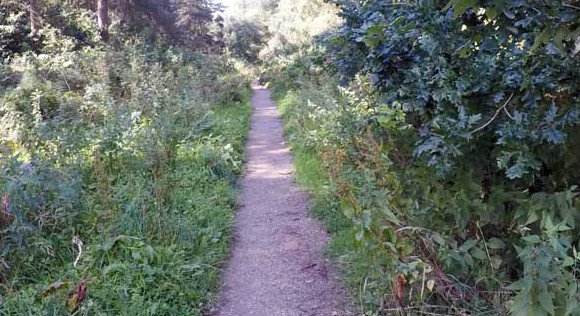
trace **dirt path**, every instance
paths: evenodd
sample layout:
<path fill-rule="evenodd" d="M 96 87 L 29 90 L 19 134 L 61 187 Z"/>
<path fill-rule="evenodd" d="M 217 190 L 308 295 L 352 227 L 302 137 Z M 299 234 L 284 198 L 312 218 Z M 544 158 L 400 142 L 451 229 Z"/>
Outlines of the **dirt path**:
<path fill-rule="evenodd" d="M 214 316 L 315 316 L 348 315 L 341 308 L 341 290 L 321 252 L 328 238 L 320 223 L 308 216 L 308 197 L 296 187 L 293 181 L 291 156 L 288 148 L 284 147 L 283 124 L 275 104 L 271 99 L 269 91 L 261 87 L 255 87 L 252 102 L 254 109 L 251 119 L 251 129 L 247 146 L 248 162 L 246 175 L 242 181 L 241 207 L 237 215 L 233 252 L 224 275 L 224 285 L 221 296 L 221 304 Z"/>

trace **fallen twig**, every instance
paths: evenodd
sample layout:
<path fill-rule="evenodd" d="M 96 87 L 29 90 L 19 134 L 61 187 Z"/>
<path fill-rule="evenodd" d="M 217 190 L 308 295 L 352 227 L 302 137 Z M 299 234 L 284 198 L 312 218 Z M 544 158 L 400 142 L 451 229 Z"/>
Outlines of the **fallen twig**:
<path fill-rule="evenodd" d="M 310 265 L 309 265 L 301 269 L 301 271 L 304 271 L 311 268 L 315 267 L 317 264 L 315 263 Z"/>

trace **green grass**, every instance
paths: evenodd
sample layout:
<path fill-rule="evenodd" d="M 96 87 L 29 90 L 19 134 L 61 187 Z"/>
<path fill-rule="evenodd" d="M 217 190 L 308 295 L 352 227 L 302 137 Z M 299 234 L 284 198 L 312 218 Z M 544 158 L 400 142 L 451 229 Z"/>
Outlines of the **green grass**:
<path fill-rule="evenodd" d="M 323 221 L 327 230 L 331 236 L 331 240 L 326 250 L 326 255 L 338 263 L 339 273 L 342 281 L 348 290 L 353 304 L 359 306 L 359 302 L 367 302 L 369 298 L 362 299 L 361 295 L 367 295 L 368 291 L 360 291 L 364 287 L 373 287 L 372 283 L 365 285 L 367 266 L 372 260 L 367 252 L 359 251 L 352 222 L 342 212 L 334 191 L 333 184 L 325 173 L 324 168 L 315 150 L 305 145 L 304 138 L 293 116 L 294 107 L 300 107 L 298 98 L 293 92 L 286 94 L 276 93 L 278 104 L 286 125 L 285 132 L 292 148 L 296 182 L 311 195 L 311 212 L 313 216 Z M 366 304 L 360 303 L 360 311 L 372 310 L 372 306 L 365 306 Z"/>
<path fill-rule="evenodd" d="M 384 284 L 390 284 L 391 280 L 386 277 L 387 273 L 383 273 L 383 260 L 372 251 L 367 251 L 356 238 L 356 224 L 345 216 L 342 211 L 336 187 L 328 175 L 322 158 L 318 156 L 317 148 L 309 142 L 311 136 L 304 128 L 304 124 L 312 123 L 307 121 L 300 122 L 299 119 L 308 115 L 303 112 L 311 110 L 306 107 L 306 99 L 310 100 L 308 92 L 298 92 L 290 91 L 285 93 L 279 90 L 274 94 L 285 122 L 285 134 L 291 145 L 296 171 L 295 175 L 297 183 L 311 195 L 311 212 L 313 216 L 323 221 L 327 230 L 331 236 L 331 240 L 326 249 L 326 256 L 336 262 L 340 278 L 348 293 L 353 307 L 361 315 L 377 315 L 377 306 L 381 305 L 383 298 L 378 293 L 385 295 Z"/>
<path fill-rule="evenodd" d="M 84 209 L 78 235 L 83 242 L 83 254 L 76 268 L 71 264 L 77 253 L 75 244 L 52 245 L 58 252 L 50 263 L 55 268 L 12 279 L 12 288 L 0 297 L 0 315 L 124 315 L 128 316 L 199 315 L 210 305 L 218 287 L 220 269 L 229 249 L 230 232 L 236 207 L 236 183 L 244 157 L 244 145 L 249 125 L 249 91 L 242 102 L 214 107 L 210 127 L 197 137 L 186 140 L 178 145 L 176 157 L 159 175 L 152 177 L 130 156 L 113 160 L 115 173 L 111 173 L 111 194 L 106 201 L 93 189 L 87 186 L 83 201 Z M 81 283 L 86 285 L 86 297 L 81 306 L 77 309 L 69 298 L 77 292 L 76 288 Z"/>

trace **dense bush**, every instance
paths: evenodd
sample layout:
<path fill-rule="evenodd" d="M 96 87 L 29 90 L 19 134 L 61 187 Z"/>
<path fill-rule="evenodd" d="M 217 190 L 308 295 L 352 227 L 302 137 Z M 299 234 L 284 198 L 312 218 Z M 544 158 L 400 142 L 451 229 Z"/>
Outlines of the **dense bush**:
<path fill-rule="evenodd" d="M 463 314 L 570 315 L 580 314 L 577 276 L 578 214 L 580 203 L 578 196 L 579 130 L 577 38 L 580 12 L 575 5 L 556 1 L 455 1 L 386 2 L 382 1 L 339 2 L 344 24 L 327 42 L 328 51 L 312 51 L 311 58 L 303 57 L 270 68 L 272 80 L 285 107 L 288 129 L 306 156 L 315 156 L 324 184 L 339 202 L 324 211 L 327 219 L 340 217 L 337 208 L 354 223 L 353 237 L 344 239 L 337 229 L 338 243 L 353 245 L 339 249 L 351 280 L 362 294 L 360 299 L 384 313 L 398 309 L 412 314 L 426 311 L 447 314 Z M 321 67 L 336 71 L 336 78 L 312 70 Z M 328 200 L 327 189 L 315 188 L 319 195 Z"/>

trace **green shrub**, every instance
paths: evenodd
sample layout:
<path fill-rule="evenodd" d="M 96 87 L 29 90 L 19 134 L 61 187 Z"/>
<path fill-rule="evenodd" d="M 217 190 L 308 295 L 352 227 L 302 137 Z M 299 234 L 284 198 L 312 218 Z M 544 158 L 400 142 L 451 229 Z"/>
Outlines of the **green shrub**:
<path fill-rule="evenodd" d="M 369 93 L 372 89 L 370 83 L 360 78 L 351 83 L 348 89 L 340 88 L 336 79 L 314 77 L 304 70 L 297 73 L 301 82 L 295 90 L 288 91 L 288 82 L 273 82 L 286 122 L 287 133 L 295 148 L 299 181 L 308 187 L 322 203 L 315 203 L 313 211 L 324 219 L 334 236 L 330 251 L 342 264 L 347 282 L 362 305 L 362 310 L 387 314 L 400 308 L 412 316 L 415 311 L 448 314 L 504 314 L 509 312 L 525 315 L 532 312 L 554 314 L 575 313 L 578 299 L 576 292 L 576 214 L 580 205 L 576 187 L 554 192 L 536 192 L 518 189 L 519 182 L 507 182 L 503 176 L 483 180 L 473 168 L 483 165 L 481 154 L 475 146 L 472 153 L 463 153 L 471 158 L 454 169 L 454 175 L 442 178 L 437 170 L 412 154 L 418 138 L 407 122 L 403 107 L 378 106 L 381 95 Z M 278 74 L 275 78 L 287 79 L 286 74 Z M 352 223 L 345 225 L 345 219 Z"/>
<path fill-rule="evenodd" d="M 6 88 L 0 98 L 0 193 L 3 198 L 0 220 L 0 315 L 178 315 L 185 314 L 200 315 L 212 299 L 217 286 L 219 266 L 227 254 L 229 235 L 235 204 L 234 184 L 240 173 L 249 114 L 249 78 L 238 64 L 223 57 L 194 53 L 161 43 L 147 45 L 136 42 L 116 51 L 104 48 L 60 49 L 40 54 L 28 53 L 14 56 L 8 70 L 22 78 L 19 82 Z"/>

